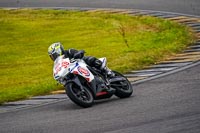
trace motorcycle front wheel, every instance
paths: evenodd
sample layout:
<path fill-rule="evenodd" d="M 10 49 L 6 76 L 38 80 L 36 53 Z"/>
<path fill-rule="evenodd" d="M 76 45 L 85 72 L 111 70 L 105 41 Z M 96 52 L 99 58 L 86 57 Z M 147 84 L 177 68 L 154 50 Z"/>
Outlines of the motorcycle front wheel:
<path fill-rule="evenodd" d="M 94 101 L 94 99 L 92 93 L 87 88 L 83 86 L 81 91 L 81 88 L 79 86 L 72 82 L 73 83 L 69 83 L 66 85 L 65 86 L 66 93 L 71 100 L 76 104 L 80 106 L 85 108 L 90 107 L 93 105 Z"/>
<path fill-rule="evenodd" d="M 116 90 L 115 95 L 120 98 L 126 98 L 131 96 L 133 92 L 133 89 L 131 84 L 126 77 L 118 72 L 114 71 L 113 72 L 115 73 L 115 77 L 122 77 L 126 79 L 127 80 L 115 82 L 113 88 L 117 89 Z"/>

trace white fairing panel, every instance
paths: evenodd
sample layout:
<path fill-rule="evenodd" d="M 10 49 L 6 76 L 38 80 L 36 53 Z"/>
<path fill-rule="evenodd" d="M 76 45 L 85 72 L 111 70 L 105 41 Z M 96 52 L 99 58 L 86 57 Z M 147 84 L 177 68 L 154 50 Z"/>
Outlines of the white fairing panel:
<path fill-rule="evenodd" d="M 58 57 L 54 62 L 53 73 L 53 75 L 55 80 L 59 80 L 57 79 L 62 78 L 68 73 L 69 73 L 69 69 L 68 68 L 70 64 L 69 58 L 64 59 L 63 56 Z"/>
<path fill-rule="evenodd" d="M 94 79 L 94 75 L 91 73 L 87 67 L 87 63 L 86 65 L 85 62 L 82 60 L 81 60 L 77 62 L 75 69 L 71 70 L 74 71 L 71 73 L 78 73 L 78 75 L 80 75 L 85 78 L 88 82 L 90 82 Z"/>
<path fill-rule="evenodd" d="M 54 63 L 53 72 L 54 79 L 58 81 L 62 81 L 62 80 L 68 73 L 72 73 L 80 75 L 85 78 L 88 82 L 90 82 L 94 79 L 94 75 L 88 70 L 87 66 L 83 60 L 79 59 L 73 60 L 75 61 L 70 61 L 69 58 L 62 58 L 65 56 L 61 56 L 57 58 Z"/>

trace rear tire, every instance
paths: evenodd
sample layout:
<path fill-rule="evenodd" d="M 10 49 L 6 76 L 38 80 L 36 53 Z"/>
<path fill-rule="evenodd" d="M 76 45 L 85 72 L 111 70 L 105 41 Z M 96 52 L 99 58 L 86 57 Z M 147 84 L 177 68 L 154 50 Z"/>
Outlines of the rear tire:
<path fill-rule="evenodd" d="M 94 99 L 92 93 L 87 88 L 83 86 L 83 91 L 81 91 L 80 87 L 74 83 L 68 83 L 65 87 L 66 93 L 71 100 L 76 104 L 80 106 L 85 108 L 90 107 L 93 105 L 94 101 Z"/>
<path fill-rule="evenodd" d="M 116 89 L 115 95 L 120 98 L 126 98 L 131 96 L 133 92 L 133 89 L 131 84 L 126 77 L 118 72 L 114 71 L 113 72 L 115 73 L 115 77 L 123 77 L 127 80 L 119 82 L 115 82 L 115 84 L 119 85 L 118 86 L 112 87 Z"/>

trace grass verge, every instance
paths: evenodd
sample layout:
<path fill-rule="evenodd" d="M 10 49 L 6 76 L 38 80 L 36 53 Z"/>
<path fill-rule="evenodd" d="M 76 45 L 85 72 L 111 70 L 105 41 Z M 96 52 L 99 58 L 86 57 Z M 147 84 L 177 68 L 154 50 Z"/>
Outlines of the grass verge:
<path fill-rule="evenodd" d="M 59 41 L 64 45 L 65 49 L 72 48 L 83 49 L 87 52 L 86 55 L 92 55 L 98 57 L 106 56 L 108 60 L 108 66 L 113 69 L 124 73 L 132 70 L 145 68 L 144 67 L 159 61 L 175 53 L 180 51 L 193 41 L 193 37 L 189 29 L 181 25 L 169 21 L 151 17 L 143 16 L 134 16 L 114 14 L 98 12 L 99 13 L 73 11 L 49 10 L 32 10 L 26 9 L 22 10 L 6 10 L 0 9 L 0 73 L 1 77 L 0 84 L 0 103 L 22 99 L 37 95 L 48 94 L 50 91 L 59 89 L 61 86 L 57 86 L 52 76 L 52 62 L 47 54 L 47 48 L 51 43 Z"/>

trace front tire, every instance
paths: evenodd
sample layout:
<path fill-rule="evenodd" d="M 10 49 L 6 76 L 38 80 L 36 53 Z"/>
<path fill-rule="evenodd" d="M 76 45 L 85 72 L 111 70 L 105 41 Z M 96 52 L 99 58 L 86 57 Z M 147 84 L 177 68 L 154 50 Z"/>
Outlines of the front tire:
<path fill-rule="evenodd" d="M 72 83 L 68 83 L 65 87 L 66 93 L 71 100 L 76 104 L 80 106 L 85 108 L 90 107 L 93 105 L 94 101 L 93 95 L 92 95 L 91 91 L 87 89 L 87 88 L 83 86 L 83 90 L 81 90 L 81 88 L 77 85 L 75 83 L 71 82 Z"/>
<path fill-rule="evenodd" d="M 117 86 L 112 87 L 116 89 L 115 95 L 120 98 L 126 98 L 131 96 L 133 92 L 133 89 L 131 84 L 126 77 L 118 72 L 114 71 L 113 71 L 115 75 L 115 77 L 123 77 L 127 80 L 115 82 L 115 86 L 116 84 Z"/>

